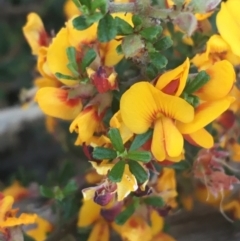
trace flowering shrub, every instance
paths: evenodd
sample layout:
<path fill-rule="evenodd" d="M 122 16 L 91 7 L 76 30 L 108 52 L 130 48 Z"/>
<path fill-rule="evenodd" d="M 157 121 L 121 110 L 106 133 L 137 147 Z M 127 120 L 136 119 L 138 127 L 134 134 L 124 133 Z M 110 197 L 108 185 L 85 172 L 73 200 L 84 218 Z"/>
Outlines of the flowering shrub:
<path fill-rule="evenodd" d="M 92 168 L 85 173 L 83 187 L 73 176 L 63 185 L 52 187 L 41 187 L 42 195 L 53 200 L 52 204 L 60 207 L 64 225 L 75 214 L 69 213 L 69 208 L 77 199 L 82 201 L 73 212 L 79 209 L 76 223 L 81 240 L 88 234 L 87 240 L 110 240 L 110 234 L 119 235 L 123 240 L 136 241 L 142 239 L 148 241 L 162 240 L 166 241 L 175 240 L 166 231 L 164 218 L 180 208 L 191 209 L 194 198 L 218 207 L 225 217 L 232 222 L 240 219 L 240 195 L 232 195 L 234 187 L 239 181 L 232 163 L 240 162 L 239 125 L 239 92 L 235 68 L 240 64 L 239 22 L 240 23 L 239 4 L 237 0 L 229 0 L 225 3 L 218 0 L 199 1 L 195 0 L 137 0 L 133 1 L 81 0 L 67 1 L 64 8 L 67 19 L 64 27 L 54 34 L 46 32 L 40 16 L 35 13 L 29 13 L 23 32 L 37 60 L 37 67 L 40 77 L 35 80 L 36 92 L 33 99 L 47 116 L 48 129 L 54 134 L 54 127 L 58 119 L 69 121 L 69 132 L 78 134 L 74 144 L 82 148 Z M 48 227 L 37 234 L 31 236 L 40 241 L 45 239 L 46 233 L 52 230 Z M 6 234 L 5 225 L 10 218 L 0 220 L 1 231 Z M 25 224 L 24 220 L 15 224 Z M 82 197 L 78 195 L 82 190 Z"/>

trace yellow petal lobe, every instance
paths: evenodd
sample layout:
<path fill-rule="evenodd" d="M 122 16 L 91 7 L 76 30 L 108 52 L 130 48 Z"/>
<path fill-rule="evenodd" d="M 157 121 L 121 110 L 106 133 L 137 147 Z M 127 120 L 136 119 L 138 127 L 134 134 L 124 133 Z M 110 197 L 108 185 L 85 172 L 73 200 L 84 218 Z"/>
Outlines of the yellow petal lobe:
<path fill-rule="evenodd" d="M 236 99 L 233 97 L 229 96 L 222 99 L 216 101 L 201 103 L 196 109 L 194 120 L 190 123 L 185 124 L 180 122 L 177 123 L 177 126 L 181 133 L 186 134 L 192 133 L 204 127 L 210 123 L 218 117 L 225 111 L 229 108 L 230 104 Z"/>
<path fill-rule="evenodd" d="M 71 120 L 75 118 L 79 113 L 81 111 L 82 107 L 81 99 L 78 98 L 74 99 L 68 99 L 68 92 L 67 90 L 51 87 L 46 87 L 39 89 L 36 94 L 35 99 L 38 102 L 39 106 L 44 113 L 50 116 L 63 119 L 66 120 Z"/>

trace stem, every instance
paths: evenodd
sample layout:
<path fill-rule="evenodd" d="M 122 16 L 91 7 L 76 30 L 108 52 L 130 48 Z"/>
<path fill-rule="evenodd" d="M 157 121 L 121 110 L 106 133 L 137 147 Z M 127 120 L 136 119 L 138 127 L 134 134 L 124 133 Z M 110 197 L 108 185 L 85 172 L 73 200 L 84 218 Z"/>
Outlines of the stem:
<path fill-rule="evenodd" d="M 136 10 L 136 3 L 119 3 L 109 2 L 108 7 L 108 11 L 109 9 L 110 13 L 127 12 L 135 12 Z"/>

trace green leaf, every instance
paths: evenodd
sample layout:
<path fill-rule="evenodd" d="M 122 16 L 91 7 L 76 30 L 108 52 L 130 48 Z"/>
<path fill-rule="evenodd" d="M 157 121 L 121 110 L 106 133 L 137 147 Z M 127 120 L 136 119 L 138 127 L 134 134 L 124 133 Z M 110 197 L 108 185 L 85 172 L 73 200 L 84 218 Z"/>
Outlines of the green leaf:
<path fill-rule="evenodd" d="M 120 35 L 128 35 L 133 33 L 133 29 L 131 25 L 129 23 L 118 17 L 115 18 L 115 19 L 117 27 L 117 34 Z"/>
<path fill-rule="evenodd" d="M 136 136 L 133 141 L 129 149 L 129 151 L 137 150 L 138 149 L 149 140 L 153 133 L 153 131 L 154 130 L 150 129 L 148 131 L 142 134 L 136 135 Z"/>
<path fill-rule="evenodd" d="M 56 72 L 55 75 L 57 78 L 62 79 L 74 80 L 78 80 L 78 78 L 67 75 L 62 74 L 58 72 Z"/>
<path fill-rule="evenodd" d="M 122 46 L 120 43 L 116 48 L 116 52 L 120 55 L 124 54 L 123 53 Z"/>
<path fill-rule="evenodd" d="M 46 187 L 41 185 L 40 188 L 40 194 L 45 197 L 50 198 L 54 198 L 54 193 L 52 189 L 53 188 Z"/>
<path fill-rule="evenodd" d="M 188 93 L 189 94 L 193 93 L 199 89 L 203 86 L 210 80 L 210 76 L 205 72 L 207 71 L 200 71 L 197 75 L 192 81 L 188 82 L 188 85 L 185 87 L 184 92 Z"/>
<path fill-rule="evenodd" d="M 79 0 L 72 0 L 74 4 L 75 4 L 77 8 L 80 8 L 81 6 L 81 4 Z"/>
<path fill-rule="evenodd" d="M 78 30 L 84 30 L 91 26 L 94 23 L 91 21 L 89 21 L 87 16 L 82 15 L 80 16 L 79 16 L 73 19 L 72 23 L 74 28 Z"/>
<path fill-rule="evenodd" d="M 153 27 L 144 28 L 144 29 L 140 31 L 140 35 L 145 39 L 151 41 L 156 40 L 158 36 L 162 33 L 162 27 L 160 26 L 151 26 Z"/>
<path fill-rule="evenodd" d="M 100 12 L 96 12 L 93 14 L 88 16 L 87 21 L 91 23 L 98 22 L 104 15 Z"/>
<path fill-rule="evenodd" d="M 78 186 L 75 180 L 70 180 L 64 188 L 63 191 L 64 196 L 67 196 L 77 191 L 78 187 Z"/>
<path fill-rule="evenodd" d="M 54 198 L 58 200 L 58 201 L 62 201 L 65 197 L 63 192 L 60 188 L 59 186 L 55 186 L 53 190 L 54 192 Z"/>
<path fill-rule="evenodd" d="M 114 159 L 118 156 L 117 155 L 116 151 L 113 150 L 108 148 L 100 147 L 95 147 L 93 151 L 93 156 L 94 158 L 99 160 L 108 159 Z"/>
<path fill-rule="evenodd" d="M 158 70 L 156 68 L 153 64 L 149 63 L 146 68 L 146 74 L 149 79 L 152 80 L 157 76 L 158 72 Z"/>
<path fill-rule="evenodd" d="M 183 99 L 185 99 L 188 103 L 194 107 L 197 107 L 198 106 L 200 102 L 199 97 L 193 95 L 189 95 L 185 93 L 182 94 Z"/>
<path fill-rule="evenodd" d="M 188 162 L 184 160 L 177 163 L 172 164 L 174 165 L 169 166 L 169 168 L 172 168 L 178 171 L 183 171 L 191 168 L 190 162 L 189 164 Z"/>
<path fill-rule="evenodd" d="M 122 49 L 124 54 L 126 58 L 130 58 L 135 56 L 144 48 L 144 44 L 141 38 L 141 36 L 135 34 L 133 35 L 129 35 L 124 38 L 122 42 Z"/>
<path fill-rule="evenodd" d="M 167 36 L 164 36 L 164 37 L 157 41 L 154 45 L 155 48 L 160 51 L 163 51 L 167 49 L 173 45 L 173 41 L 172 41 L 171 37 Z"/>
<path fill-rule="evenodd" d="M 111 128 L 108 133 L 108 137 L 110 138 L 112 144 L 115 149 L 116 150 L 121 153 L 123 153 L 125 150 L 123 143 L 123 141 L 119 131 L 117 128 Z"/>
<path fill-rule="evenodd" d="M 141 27 L 142 23 L 143 22 L 141 17 L 140 16 L 135 14 L 135 15 L 132 16 L 132 21 L 135 28 L 137 27 Z"/>
<path fill-rule="evenodd" d="M 131 160 L 127 163 L 129 164 L 129 168 L 132 174 L 134 175 L 138 182 L 142 184 L 143 183 L 148 179 L 148 175 L 144 168 L 137 162 L 135 161 L 131 161 Z"/>
<path fill-rule="evenodd" d="M 157 196 L 150 196 L 152 197 L 148 197 L 143 199 L 145 204 L 150 205 L 154 207 L 162 207 L 164 206 L 164 202 L 162 198 Z"/>
<path fill-rule="evenodd" d="M 163 68 L 167 65 L 168 61 L 165 56 L 164 57 L 161 53 L 157 52 L 149 52 L 149 57 L 152 64 L 159 70 Z"/>
<path fill-rule="evenodd" d="M 76 76 L 76 78 L 79 77 L 78 67 L 77 63 L 68 63 L 67 66 L 67 68 L 71 71 L 74 76 Z"/>
<path fill-rule="evenodd" d="M 124 211 L 123 210 L 120 214 L 119 213 L 115 219 L 116 224 L 121 225 L 122 225 L 132 216 L 139 205 L 139 201 L 135 201 L 135 202 L 126 207 Z"/>
<path fill-rule="evenodd" d="M 84 71 L 86 67 L 88 67 L 95 59 L 97 55 L 96 54 L 95 50 L 93 49 L 89 49 L 85 54 L 82 60 L 81 65 L 81 70 Z"/>
<path fill-rule="evenodd" d="M 76 61 L 76 51 L 75 47 L 71 47 L 73 46 L 69 47 L 66 49 L 66 53 L 69 61 L 71 63 L 75 63 Z"/>
<path fill-rule="evenodd" d="M 125 161 L 121 160 L 117 162 L 111 170 L 108 175 L 108 178 L 113 182 L 121 182 L 124 171 L 125 165 L 126 164 Z"/>
<path fill-rule="evenodd" d="M 106 0 L 94 0 L 93 2 L 92 0 L 91 6 L 91 10 L 94 11 L 97 9 L 99 9 L 103 15 L 104 14 L 107 12 L 107 4 Z"/>
<path fill-rule="evenodd" d="M 93 1 L 87 0 L 80 0 L 81 4 L 84 5 L 89 9 L 91 9 L 91 2 Z"/>
<path fill-rule="evenodd" d="M 97 31 L 98 40 L 101 42 L 107 42 L 113 39 L 114 39 L 117 34 L 117 29 L 116 22 L 112 16 L 108 13 L 99 21 L 99 22 L 98 26 Z"/>
<path fill-rule="evenodd" d="M 149 162 L 152 158 L 152 156 L 150 152 L 146 151 L 130 151 L 126 156 L 126 158 L 136 161 L 144 162 L 145 163 Z"/>

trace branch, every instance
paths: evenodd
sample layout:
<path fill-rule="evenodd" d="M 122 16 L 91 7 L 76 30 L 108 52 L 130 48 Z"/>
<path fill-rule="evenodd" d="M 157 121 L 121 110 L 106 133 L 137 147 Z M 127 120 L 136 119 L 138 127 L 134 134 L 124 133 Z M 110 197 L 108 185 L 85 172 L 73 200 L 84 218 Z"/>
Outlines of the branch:
<path fill-rule="evenodd" d="M 119 3 L 109 2 L 108 9 L 111 13 L 126 12 L 135 12 L 136 10 L 136 3 Z"/>

